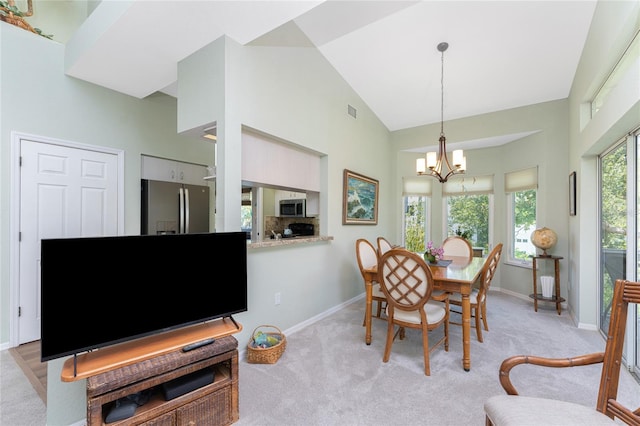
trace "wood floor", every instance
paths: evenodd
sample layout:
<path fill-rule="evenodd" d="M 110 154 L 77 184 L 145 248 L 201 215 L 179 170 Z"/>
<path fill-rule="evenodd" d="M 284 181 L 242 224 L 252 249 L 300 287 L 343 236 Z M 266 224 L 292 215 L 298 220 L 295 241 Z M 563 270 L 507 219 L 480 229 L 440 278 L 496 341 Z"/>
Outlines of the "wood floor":
<path fill-rule="evenodd" d="M 9 349 L 9 353 L 11 354 L 42 400 L 46 404 L 47 376 L 47 364 L 40 362 L 40 340 L 28 343 Z"/>

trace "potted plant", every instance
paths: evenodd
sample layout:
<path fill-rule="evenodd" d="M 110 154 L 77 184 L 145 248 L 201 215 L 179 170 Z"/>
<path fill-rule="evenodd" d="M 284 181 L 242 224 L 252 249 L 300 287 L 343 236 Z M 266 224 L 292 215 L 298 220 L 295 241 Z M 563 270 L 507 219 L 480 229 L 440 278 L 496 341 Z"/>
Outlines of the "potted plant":
<path fill-rule="evenodd" d="M 464 230 L 459 226 L 458 226 L 455 231 L 455 234 L 460 237 L 466 240 L 469 240 L 471 236 L 471 231 L 469 230 Z"/>
<path fill-rule="evenodd" d="M 444 257 L 444 251 L 442 247 L 435 247 L 432 241 L 428 241 L 427 248 L 423 256 L 426 261 L 430 263 L 435 264 Z"/>

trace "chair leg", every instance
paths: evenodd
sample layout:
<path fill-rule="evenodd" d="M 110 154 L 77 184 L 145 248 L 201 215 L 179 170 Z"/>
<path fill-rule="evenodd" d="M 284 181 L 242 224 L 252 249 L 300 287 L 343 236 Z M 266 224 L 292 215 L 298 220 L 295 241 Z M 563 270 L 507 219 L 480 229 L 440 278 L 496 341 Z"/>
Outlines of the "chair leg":
<path fill-rule="evenodd" d="M 445 351 L 448 352 L 449 348 L 449 315 L 447 311 L 447 316 L 445 320 L 444 327 L 444 336 L 445 340 L 444 343 Z"/>
<path fill-rule="evenodd" d="M 482 318 L 484 326 L 485 331 L 489 331 L 488 328 L 486 312 L 486 299 L 485 301 L 482 305 Z"/>
<path fill-rule="evenodd" d="M 429 348 L 428 333 L 427 326 L 423 324 L 422 331 L 423 350 L 424 364 L 424 370 L 426 376 L 430 376 L 430 365 L 429 354 L 430 350 Z"/>
<path fill-rule="evenodd" d="M 394 337 L 394 326 L 393 321 L 389 320 L 388 323 L 387 338 L 385 346 L 385 348 L 383 356 L 383 362 L 388 362 L 390 357 L 391 348 L 393 343 Z"/>
<path fill-rule="evenodd" d="M 477 337 L 477 340 L 482 343 L 483 341 L 481 326 L 480 321 L 481 321 L 480 317 L 480 313 L 481 309 L 479 305 L 474 308 L 475 321 L 475 325 Z"/>

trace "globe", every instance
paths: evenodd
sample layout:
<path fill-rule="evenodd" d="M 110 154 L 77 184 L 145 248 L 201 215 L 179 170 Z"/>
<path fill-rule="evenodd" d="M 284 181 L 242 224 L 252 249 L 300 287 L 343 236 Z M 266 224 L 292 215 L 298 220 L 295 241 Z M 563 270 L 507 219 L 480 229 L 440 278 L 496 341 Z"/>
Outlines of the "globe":
<path fill-rule="evenodd" d="M 551 248 L 555 246 L 557 242 L 557 234 L 552 230 L 548 228 L 545 227 L 534 230 L 531 235 L 531 240 L 534 245 L 535 246 L 543 251 L 542 256 L 550 256 L 546 251 Z"/>

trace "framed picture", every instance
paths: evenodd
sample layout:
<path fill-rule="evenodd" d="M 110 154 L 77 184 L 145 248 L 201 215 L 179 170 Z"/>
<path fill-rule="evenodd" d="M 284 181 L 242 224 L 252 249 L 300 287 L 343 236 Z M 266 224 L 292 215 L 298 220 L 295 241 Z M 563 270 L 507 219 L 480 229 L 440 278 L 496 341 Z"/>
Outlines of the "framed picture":
<path fill-rule="evenodd" d="M 574 170 L 569 176 L 569 207 L 571 216 L 576 216 L 576 173 Z"/>
<path fill-rule="evenodd" d="M 345 168 L 343 176 L 343 225 L 354 224 L 373 225 L 377 224 L 378 218 L 378 196 L 379 184 L 378 180 L 367 177 L 346 169 Z"/>

